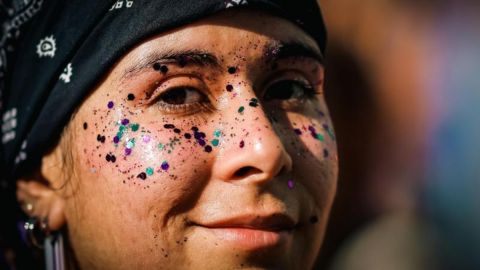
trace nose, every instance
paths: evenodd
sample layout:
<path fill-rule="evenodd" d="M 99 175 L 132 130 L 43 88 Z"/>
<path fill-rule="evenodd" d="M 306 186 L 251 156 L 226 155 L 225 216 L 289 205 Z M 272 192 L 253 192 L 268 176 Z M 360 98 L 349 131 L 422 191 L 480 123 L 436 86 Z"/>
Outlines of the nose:
<path fill-rule="evenodd" d="M 224 181 L 243 181 L 254 182 L 258 184 L 270 181 L 280 175 L 289 173 L 292 169 L 292 159 L 290 155 L 287 151 L 282 140 L 275 130 L 261 107 L 251 107 L 245 110 L 245 121 L 243 122 L 233 120 L 233 124 L 238 132 L 235 137 L 230 139 L 227 145 L 224 146 L 223 153 L 218 156 L 213 167 L 213 176 Z"/>

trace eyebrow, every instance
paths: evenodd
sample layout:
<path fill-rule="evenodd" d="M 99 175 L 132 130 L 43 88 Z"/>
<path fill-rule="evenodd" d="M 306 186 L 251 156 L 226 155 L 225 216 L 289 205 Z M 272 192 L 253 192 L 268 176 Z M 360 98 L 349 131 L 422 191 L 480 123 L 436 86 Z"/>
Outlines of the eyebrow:
<path fill-rule="evenodd" d="M 148 68 L 152 68 L 155 63 L 166 64 L 170 64 L 174 63 L 182 67 L 190 65 L 203 66 L 210 66 L 216 68 L 220 68 L 220 64 L 216 56 L 209 52 L 198 50 L 184 50 L 182 51 L 173 51 L 161 52 L 155 51 L 137 60 L 137 63 L 125 70 L 124 75 L 123 73 L 122 78 L 127 78 L 132 76 L 143 70 Z"/>
<path fill-rule="evenodd" d="M 323 55 L 312 47 L 302 42 L 296 41 L 285 42 L 281 41 L 273 41 L 265 46 L 264 50 L 264 54 L 267 62 L 275 62 L 283 59 L 295 57 L 300 57 L 311 58 L 317 61 L 321 64 L 324 64 L 324 59 Z"/>
<path fill-rule="evenodd" d="M 166 64 L 176 64 L 182 67 L 191 65 L 198 66 L 209 66 L 217 69 L 221 69 L 221 65 L 220 62 L 216 56 L 210 52 L 199 50 L 181 50 L 179 51 L 171 50 L 165 52 L 153 51 L 137 60 L 137 63 L 126 69 L 122 75 L 122 80 L 131 77 L 148 68 L 152 68 L 155 63 Z M 296 41 L 287 42 L 275 40 L 268 43 L 264 46 L 264 60 L 268 63 L 273 63 L 283 59 L 295 57 L 302 57 L 311 58 L 322 64 L 324 63 L 324 58 L 320 52 L 302 42 Z"/>

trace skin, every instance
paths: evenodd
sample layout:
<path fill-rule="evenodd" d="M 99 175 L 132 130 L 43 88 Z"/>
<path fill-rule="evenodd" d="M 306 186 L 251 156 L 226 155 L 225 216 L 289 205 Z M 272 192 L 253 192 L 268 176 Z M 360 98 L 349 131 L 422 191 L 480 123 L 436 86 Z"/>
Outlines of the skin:
<path fill-rule="evenodd" d="M 40 174 L 49 184 L 24 179 L 19 182 L 18 197 L 21 202 L 31 201 L 36 205 L 31 215 L 48 216 L 50 229 L 67 228 L 69 244 L 78 267 L 86 269 L 311 269 L 320 248 L 335 192 L 338 171 L 337 152 L 330 118 L 323 94 L 324 69 L 320 62 L 311 57 L 291 57 L 272 62 L 267 59 L 277 51 L 272 44 L 295 41 L 319 53 L 319 49 L 311 37 L 288 21 L 253 11 L 242 10 L 225 12 L 147 40 L 130 51 L 116 64 L 78 109 L 58 146 L 44 158 Z M 260 216 L 273 213 L 288 215 L 297 225 L 280 244 L 262 248 L 246 248 L 218 237 L 200 224 L 246 213 Z M 200 49 L 218 58 L 218 65 L 195 65 L 190 60 L 184 65 L 162 61 L 161 66 L 150 63 L 140 68 L 146 56 L 155 53 Z M 205 143 L 213 148 L 209 153 L 193 136 L 192 126 L 205 134 Z M 130 120 L 117 146 L 113 142 L 124 118 Z M 71 173 L 65 174 L 65 154 L 71 157 Z M 131 138 L 136 138 L 130 154 L 126 156 L 126 145 Z M 286 87 L 272 87 L 280 81 L 294 82 Z M 180 103 L 192 102 L 187 106 L 167 105 L 173 100 Z M 256 107 L 248 105 L 253 97 L 259 101 Z M 161 166 L 164 161 L 169 163 L 168 171 Z M 139 124 L 139 130 L 132 131 L 132 124 Z M 146 173 L 149 166 L 154 170 L 152 176 Z M 180 133 L 164 126 L 172 124 Z M 214 138 L 220 140 L 217 146 L 212 146 Z M 186 139 L 184 133 L 191 133 L 192 139 Z M 233 91 L 227 91 L 227 85 L 233 85 Z M 229 67 L 235 67 L 235 72 L 229 72 Z M 189 91 L 177 89 L 189 86 Z M 287 94 L 294 87 L 294 95 Z M 107 108 L 111 100 L 114 108 Z M 293 179 L 294 187 L 287 185 Z M 136 97 L 129 101 L 128 94 Z"/>

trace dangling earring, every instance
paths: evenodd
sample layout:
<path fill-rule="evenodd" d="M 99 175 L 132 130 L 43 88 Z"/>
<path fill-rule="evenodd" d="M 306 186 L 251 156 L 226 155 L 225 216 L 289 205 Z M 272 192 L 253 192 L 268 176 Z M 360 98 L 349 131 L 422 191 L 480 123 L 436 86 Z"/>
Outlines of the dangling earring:
<path fill-rule="evenodd" d="M 27 220 L 24 224 L 24 228 L 26 232 L 27 238 L 30 244 L 37 248 L 42 249 L 43 249 L 43 243 L 48 233 L 48 221 L 46 217 L 41 220 L 36 217 L 31 217 L 31 218 Z"/>
<path fill-rule="evenodd" d="M 46 266 L 46 270 L 65 270 L 64 255 L 64 251 L 63 240 L 61 232 L 50 232 L 48 225 L 48 219 L 45 217 L 40 220 L 36 217 L 31 217 L 24 225 L 28 239 L 31 244 L 37 248 L 44 250 L 45 262 Z"/>

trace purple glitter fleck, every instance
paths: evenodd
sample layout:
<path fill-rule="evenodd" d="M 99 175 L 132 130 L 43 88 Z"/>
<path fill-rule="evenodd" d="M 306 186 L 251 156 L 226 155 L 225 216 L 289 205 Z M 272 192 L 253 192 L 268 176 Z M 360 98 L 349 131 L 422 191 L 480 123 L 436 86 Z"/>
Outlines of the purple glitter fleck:
<path fill-rule="evenodd" d="M 293 189 L 295 185 L 295 182 L 291 179 L 289 180 L 288 180 L 287 184 L 290 189 Z"/>
<path fill-rule="evenodd" d="M 301 135 L 302 133 L 303 132 L 299 129 L 294 129 L 294 130 L 297 135 Z"/>
<path fill-rule="evenodd" d="M 116 144 L 118 144 L 120 139 L 118 138 L 120 137 L 116 136 L 113 138 L 113 142 Z"/>
<path fill-rule="evenodd" d="M 127 155 L 127 156 L 131 154 L 132 153 L 132 149 L 128 148 L 125 148 L 125 155 Z"/>
<path fill-rule="evenodd" d="M 166 170 L 165 171 L 169 169 L 169 165 L 168 162 L 164 161 L 161 165 L 162 170 Z"/>
<path fill-rule="evenodd" d="M 122 126 L 123 124 L 124 126 L 129 124 L 129 120 L 127 119 L 123 119 L 121 122 Z"/>
<path fill-rule="evenodd" d="M 107 105 L 108 108 L 111 109 L 114 107 L 114 103 L 111 101 L 109 101 Z"/>

